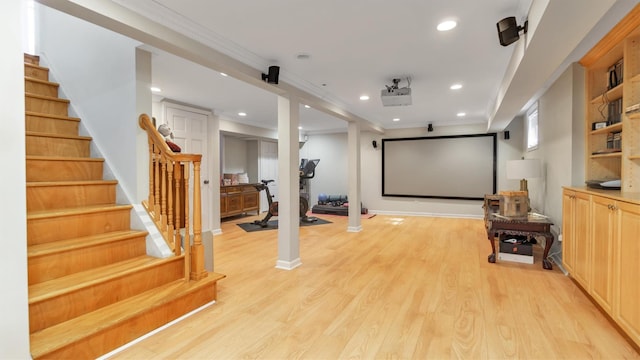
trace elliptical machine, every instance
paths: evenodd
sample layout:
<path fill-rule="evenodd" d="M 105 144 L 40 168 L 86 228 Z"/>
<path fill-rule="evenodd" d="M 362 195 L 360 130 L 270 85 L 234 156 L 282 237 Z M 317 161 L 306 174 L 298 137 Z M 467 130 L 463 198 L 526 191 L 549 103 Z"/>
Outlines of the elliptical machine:
<path fill-rule="evenodd" d="M 271 179 L 272 180 L 261 180 L 261 182 L 253 185 L 259 191 L 265 190 L 268 203 L 269 204 L 267 213 L 263 219 L 254 221 L 254 224 L 258 225 L 264 228 L 268 226 L 268 221 L 274 216 L 278 216 L 278 201 L 274 201 L 269 189 L 268 184 L 275 181 Z M 300 173 L 300 188 L 304 187 L 302 182 L 315 177 L 315 168 L 320 160 L 316 159 L 310 160 L 302 159 L 299 169 Z M 307 198 L 301 195 L 299 198 L 300 204 L 299 214 L 301 222 L 313 222 L 318 220 L 314 217 L 307 217 L 306 213 L 309 211 L 309 203 Z"/>

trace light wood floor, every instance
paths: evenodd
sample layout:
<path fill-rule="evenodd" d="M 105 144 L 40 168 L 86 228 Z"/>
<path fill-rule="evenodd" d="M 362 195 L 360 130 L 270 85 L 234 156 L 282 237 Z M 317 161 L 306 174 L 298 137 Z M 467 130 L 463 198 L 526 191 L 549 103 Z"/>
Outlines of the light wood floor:
<path fill-rule="evenodd" d="M 452 359 L 575 359 L 598 358 L 609 359 L 640 358 L 638 354 L 568 277 L 555 268 L 552 272 L 541 268 L 539 248 L 534 265 L 500 262 L 491 265 L 486 261 L 490 250 L 482 220 L 379 216 L 362 221 L 363 232 L 348 234 L 346 217 L 324 217 L 334 223 L 300 228 L 302 267 L 289 271 L 274 269 L 277 258 L 277 231 L 246 233 L 233 222 L 222 223 L 223 235 L 215 237 L 215 271 L 226 274 L 227 278 L 219 282 L 218 303 L 114 356 L 118 359 L 238 359 L 242 358 L 283 359 Z M 258 217 L 249 217 L 235 222 L 245 222 Z"/>

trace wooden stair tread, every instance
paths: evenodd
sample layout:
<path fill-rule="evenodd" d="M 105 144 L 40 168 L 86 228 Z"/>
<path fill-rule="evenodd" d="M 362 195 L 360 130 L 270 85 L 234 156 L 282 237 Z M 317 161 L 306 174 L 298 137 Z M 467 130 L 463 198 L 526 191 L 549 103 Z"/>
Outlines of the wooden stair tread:
<path fill-rule="evenodd" d="M 109 211 L 117 211 L 121 210 L 126 209 L 130 210 L 134 206 L 128 204 L 124 205 L 116 204 L 110 205 L 94 205 L 81 207 L 46 210 L 28 212 L 27 216 L 27 220 L 32 220 L 50 218 L 76 215 L 93 213 L 97 213 Z"/>
<path fill-rule="evenodd" d="M 76 157 L 53 156 L 33 155 L 27 155 L 26 158 L 28 160 L 54 161 L 70 161 L 93 162 L 104 162 L 104 158 L 98 158 Z"/>
<path fill-rule="evenodd" d="M 72 135 L 62 134 L 52 133 L 48 133 L 29 131 L 25 131 L 25 135 L 28 136 L 42 137 L 53 138 L 74 139 L 75 140 L 84 140 L 91 141 L 92 137 L 88 136 Z"/>
<path fill-rule="evenodd" d="M 113 279 L 119 278 L 135 272 L 167 262 L 175 261 L 179 261 L 183 256 L 165 258 L 163 259 L 145 255 L 141 256 L 100 267 L 72 274 L 62 277 L 35 284 L 29 286 L 29 304 L 35 303 L 58 296 Z"/>
<path fill-rule="evenodd" d="M 30 67 L 48 71 L 49 69 L 46 67 L 45 67 L 38 65 L 26 62 L 24 62 L 24 64 L 26 67 Z"/>
<path fill-rule="evenodd" d="M 67 186 L 90 185 L 114 185 L 119 182 L 116 180 L 83 180 L 79 181 L 53 181 L 31 182 L 26 182 L 27 187 L 41 187 L 62 186 Z"/>
<path fill-rule="evenodd" d="M 25 80 L 36 82 L 43 84 L 59 87 L 60 84 L 58 83 L 33 77 L 27 76 L 25 76 Z"/>
<path fill-rule="evenodd" d="M 33 60 L 31 61 L 35 61 L 39 62 L 40 56 L 32 54 L 26 53 L 24 53 L 24 58 L 27 59 L 27 58 Z M 28 64 L 28 62 L 25 62 L 25 64 Z"/>
<path fill-rule="evenodd" d="M 37 358 L 54 350 L 76 342 L 90 334 L 97 333 L 152 309 L 168 303 L 177 298 L 195 291 L 203 287 L 209 286 L 226 276 L 218 273 L 209 273 L 207 277 L 196 282 L 189 282 L 181 279 L 153 289 L 70 320 L 31 334 L 31 354 L 33 358 Z"/>
<path fill-rule="evenodd" d="M 87 248 L 93 246 L 141 236 L 146 236 L 149 232 L 134 230 L 123 230 L 104 233 L 96 235 L 88 236 L 33 245 L 28 246 L 28 257 L 34 257 L 46 255 L 84 248 Z"/>
<path fill-rule="evenodd" d="M 70 103 L 70 100 L 57 97 L 42 95 L 34 93 L 25 92 L 25 97 L 42 99 L 43 100 L 56 101 L 54 102 Z"/>
<path fill-rule="evenodd" d="M 25 115 L 52 118 L 62 120 L 75 121 L 80 122 L 80 118 L 67 116 L 51 114 L 38 112 L 30 111 L 25 111 Z"/>

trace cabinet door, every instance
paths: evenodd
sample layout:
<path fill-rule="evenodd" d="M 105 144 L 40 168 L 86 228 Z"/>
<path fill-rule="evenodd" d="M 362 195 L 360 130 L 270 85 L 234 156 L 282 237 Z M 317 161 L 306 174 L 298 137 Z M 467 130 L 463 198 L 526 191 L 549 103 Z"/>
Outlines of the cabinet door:
<path fill-rule="evenodd" d="M 220 212 L 221 216 L 225 216 L 228 211 L 227 206 L 227 194 L 225 193 L 221 193 L 220 196 Z"/>
<path fill-rule="evenodd" d="M 247 211 L 258 210 L 259 206 L 259 193 L 256 191 L 252 192 L 247 192 L 243 193 L 243 207 L 244 211 Z"/>
<path fill-rule="evenodd" d="M 563 190 L 563 199 L 562 203 L 563 208 L 562 215 L 563 222 L 562 227 L 562 254 L 563 266 L 570 274 L 574 274 L 575 256 L 575 225 L 576 221 L 575 206 L 575 192 L 566 190 Z"/>
<path fill-rule="evenodd" d="M 619 235 L 617 239 L 616 254 L 616 276 L 618 281 L 615 285 L 616 302 L 614 318 L 618 323 L 637 344 L 640 344 L 640 306 L 638 306 L 638 299 L 640 299 L 640 281 L 639 279 L 640 269 L 640 206 L 628 203 L 619 202 L 617 205 L 619 209 Z"/>
<path fill-rule="evenodd" d="M 574 270 L 573 277 L 587 292 L 591 284 L 591 273 L 592 267 L 591 262 L 592 248 L 591 244 L 592 240 L 590 229 L 591 216 L 590 207 L 590 195 L 582 193 L 576 193 L 574 200 L 574 226 L 573 230 L 574 254 Z"/>
<path fill-rule="evenodd" d="M 232 194 L 228 194 L 227 197 L 227 213 L 231 215 L 232 214 L 238 214 L 242 212 L 242 194 L 240 193 L 236 193 Z"/>
<path fill-rule="evenodd" d="M 613 200 L 597 196 L 592 196 L 592 279 L 590 292 L 595 300 L 610 314 L 612 313 L 613 275 L 613 246 L 616 228 L 614 221 L 616 215 L 615 208 L 615 204 Z"/>

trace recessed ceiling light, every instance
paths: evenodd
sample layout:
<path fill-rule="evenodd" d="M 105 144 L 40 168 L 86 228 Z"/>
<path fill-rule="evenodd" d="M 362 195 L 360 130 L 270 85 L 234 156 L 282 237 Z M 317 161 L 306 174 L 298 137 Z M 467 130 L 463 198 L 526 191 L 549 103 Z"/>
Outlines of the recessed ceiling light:
<path fill-rule="evenodd" d="M 239 112 L 238 115 L 242 117 L 244 117 L 248 115 L 244 112 Z"/>
<path fill-rule="evenodd" d="M 454 84 L 450 86 L 450 89 L 455 90 L 461 89 L 462 88 L 462 84 Z"/>
<path fill-rule="evenodd" d="M 308 109 L 311 108 L 309 105 L 304 105 L 304 107 Z"/>
<path fill-rule="evenodd" d="M 393 118 L 392 121 L 397 122 L 401 120 L 398 118 Z"/>
<path fill-rule="evenodd" d="M 221 72 L 220 71 L 220 75 L 224 77 L 227 77 L 228 75 L 228 74 Z"/>
<path fill-rule="evenodd" d="M 150 87 L 150 90 L 153 92 L 161 92 L 162 90 L 161 88 L 157 87 Z"/>
<path fill-rule="evenodd" d="M 360 101 L 361 100 L 365 101 L 370 99 L 371 98 L 367 95 L 361 95 L 360 97 Z"/>
<path fill-rule="evenodd" d="M 302 130 L 303 128 L 304 127 L 300 126 L 299 125 L 298 130 Z"/>
<path fill-rule="evenodd" d="M 456 21 L 451 20 L 447 20 L 442 22 L 437 25 L 437 30 L 440 31 L 448 31 L 456 27 L 457 25 Z"/>
<path fill-rule="evenodd" d="M 459 117 L 463 117 L 466 116 L 466 113 L 464 112 L 461 112 L 457 113 L 458 118 Z"/>

